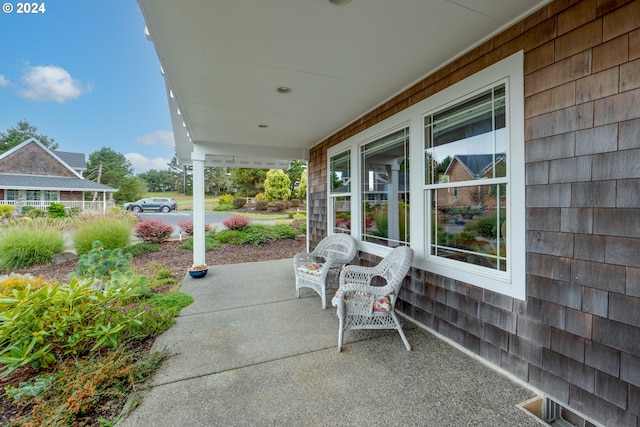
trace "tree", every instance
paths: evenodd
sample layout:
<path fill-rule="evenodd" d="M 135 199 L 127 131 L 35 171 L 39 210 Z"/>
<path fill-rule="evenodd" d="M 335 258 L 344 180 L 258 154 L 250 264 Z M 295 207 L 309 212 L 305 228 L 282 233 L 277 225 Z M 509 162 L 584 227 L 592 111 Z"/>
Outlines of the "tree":
<path fill-rule="evenodd" d="M 297 189 L 300 184 L 300 181 L 302 174 L 305 170 L 306 163 L 303 161 L 295 161 L 290 164 L 290 167 L 287 171 L 287 175 L 290 180 L 290 189 L 292 194 L 296 194 L 295 193 Z"/>
<path fill-rule="evenodd" d="M 133 176 L 133 167 L 123 154 L 119 153 L 108 147 L 103 147 L 101 150 L 91 153 L 88 160 L 85 176 L 90 179 L 99 183 L 107 185 L 115 188 L 119 188 L 124 179 Z"/>
<path fill-rule="evenodd" d="M 37 127 L 32 125 L 25 121 L 19 121 L 16 127 L 10 129 L 5 133 L 0 132 L 0 154 L 5 152 L 20 144 L 30 138 L 35 138 L 45 146 L 52 150 L 56 150 L 58 147 L 53 138 L 37 133 Z"/>
<path fill-rule="evenodd" d="M 266 178 L 264 182 L 264 192 L 266 197 L 269 202 L 275 202 L 283 200 L 288 200 L 291 194 L 290 185 L 290 179 L 282 169 L 270 169 L 266 174 Z"/>
<path fill-rule="evenodd" d="M 216 194 L 214 195 L 229 193 L 234 185 L 229 173 L 227 175 L 227 168 L 221 167 L 205 167 L 205 192 L 208 194 Z"/>
<path fill-rule="evenodd" d="M 300 182 L 298 186 L 296 194 L 299 199 L 304 201 L 305 199 L 306 201 L 307 187 L 307 171 L 305 170 L 301 173 Z"/>
<path fill-rule="evenodd" d="M 139 178 L 135 177 L 126 177 L 121 180 L 119 187 L 119 191 L 115 193 L 114 198 L 117 203 L 121 203 L 139 200 L 147 193 L 148 189 L 145 181 Z"/>
<path fill-rule="evenodd" d="M 150 192 L 176 191 L 179 187 L 177 185 L 179 180 L 176 180 L 176 173 L 170 170 L 164 170 L 160 171 L 153 169 L 149 170 L 149 171 L 138 174 L 137 177 L 145 181 Z"/>
<path fill-rule="evenodd" d="M 230 171 L 233 183 L 238 189 L 239 195 L 246 196 L 254 196 L 263 190 L 267 172 L 265 169 L 232 168 Z"/>

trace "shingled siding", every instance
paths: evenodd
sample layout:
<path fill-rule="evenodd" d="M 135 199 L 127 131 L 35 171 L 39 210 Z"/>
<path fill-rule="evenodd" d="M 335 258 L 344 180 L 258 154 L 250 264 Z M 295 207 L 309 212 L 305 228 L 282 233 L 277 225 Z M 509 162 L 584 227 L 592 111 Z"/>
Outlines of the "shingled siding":
<path fill-rule="evenodd" d="M 53 157 L 34 142 L 31 142 L 12 154 L 0 160 L 0 169 L 1 173 L 14 174 L 41 175 L 47 175 L 61 177 L 69 177 L 76 178 L 77 176 Z"/>
<path fill-rule="evenodd" d="M 522 49 L 525 53 L 525 117 L 527 249 L 527 299 L 522 301 L 413 268 L 402 291 L 397 308 L 417 321 L 447 337 L 568 406 L 607 426 L 640 426 L 640 398 L 640 1 L 606 0 L 557 0 L 547 5 L 327 139 L 311 150 L 309 171 L 310 233 L 312 248 L 326 233 L 326 149 L 492 64 Z M 360 253 L 362 262 L 376 262 L 375 256 Z"/>

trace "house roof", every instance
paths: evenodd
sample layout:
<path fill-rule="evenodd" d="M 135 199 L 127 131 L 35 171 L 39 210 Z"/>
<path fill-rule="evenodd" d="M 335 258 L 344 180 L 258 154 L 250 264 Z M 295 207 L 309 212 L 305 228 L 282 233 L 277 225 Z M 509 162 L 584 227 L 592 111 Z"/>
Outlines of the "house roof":
<path fill-rule="evenodd" d="M 207 165 L 220 166 L 268 167 L 266 161 L 306 159 L 310 148 L 368 112 L 374 110 L 424 77 L 546 4 L 549 0 L 393 0 L 353 0 L 340 6 L 329 0 L 276 0 L 210 1 L 138 0 L 147 28 L 147 36 L 156 49 L 164 76 L 178 159 L 181 164 L 190 164 L 192 151 L 206 154 Z M 278 88 L 291 88 L 289 93 L 279 93 Z"/>
<path fill-rule="evenodd" d="M 73 191 L 94 191 L 115 192 L 119 190 L 103 184 L 96 183 L 92 181 L 80 178 L 55 177 L 49 176 L 30 175 L 8 174 L 0 173 L 0 188 L 15 189 L 44 190 Z"/>
<path fill-rule="evenodd" d="M 80 153 L 59 151 L 56 150 L 52 152 L 68 165 L 76 170 L 82 170 L 82 171 L 86 170 L 86 158 L 84 153 Z"/>
<path fill-rule="evenodd" d="M 497 154 L 494 161 L 494 154 L 476 154 L 474 155 L 456 155 L 447 168 L 445 174 L 449 174 L 452 167 L 457 160 L 461 164 L 474 179 L 478 179 L 482 177 L 491 169 L 493 165 L 505 160 L 506 156 L 503 154 Z"/>

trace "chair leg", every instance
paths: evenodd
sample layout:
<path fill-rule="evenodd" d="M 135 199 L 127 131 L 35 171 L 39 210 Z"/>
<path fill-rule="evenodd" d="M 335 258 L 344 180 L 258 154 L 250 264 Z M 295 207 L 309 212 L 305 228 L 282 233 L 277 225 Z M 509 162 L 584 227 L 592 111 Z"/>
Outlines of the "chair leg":
<path fill-rule="evenodd" d="M 321 296 L 322 304 L 322 308 L 325 309 L 327 308 L 326 297 L 326 287 L 323 287 L 322 290 Z"/>
<path fill-rule="evenodd" d="M 343 340 L 344 322 L 345 321 L 341 318 L 339 322 L 338 341 L 338 351 L 341 352 L 342 348 Z"/>
<path fill-rule="evenodd" d="M 411 347 L 404 333 L 401 325 L 398 318 L 397 317 L 394 312 L 389 313 L 391 314 L 393 318 L 396 325 L 396 328 L 398 331 L 407 350 L 407 351 L 411 351 Z"/>

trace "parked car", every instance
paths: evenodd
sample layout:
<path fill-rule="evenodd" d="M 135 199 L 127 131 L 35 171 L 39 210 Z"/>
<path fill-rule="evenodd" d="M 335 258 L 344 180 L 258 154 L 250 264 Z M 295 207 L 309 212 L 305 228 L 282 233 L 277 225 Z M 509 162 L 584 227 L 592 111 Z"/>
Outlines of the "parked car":
<path fill-rule="evenodd" d="M 145 198 L 137 201 L 129 203 L 125 203 L 124 208 L 125 210 L 129 210 L 138 213 L 147 210 L 151 210 L 159 212 L 167 213 L 178 208 L 177 203 L 174 199 L 170 198 Z"/>

